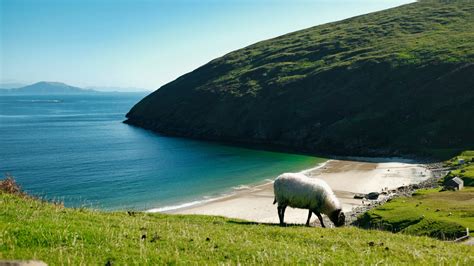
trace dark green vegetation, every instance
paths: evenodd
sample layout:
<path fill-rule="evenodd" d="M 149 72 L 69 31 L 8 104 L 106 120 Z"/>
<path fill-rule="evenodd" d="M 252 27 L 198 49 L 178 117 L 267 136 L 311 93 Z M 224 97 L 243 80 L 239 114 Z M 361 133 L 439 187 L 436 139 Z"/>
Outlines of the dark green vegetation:
<path fill-rule="evenodd" d="M 381 206 L 371 210 L 360 216 L 358 222 L 362 227 L 388 230 L 394 232 L 400 232 L 413 235 L 424 235 L 441 239 L 453 239 L 466 235 L 466 227 L 471 229 L 474 228 L 474 188 L 470 187 L 460 191 L 444 191 L 440 192 L 440 189 L 421 190 L 415 193 L 413 197 L 405 198 L 397 198 Z"/>
<path fill-rule="evenodd" d="M 455 170 L 450 171 L 450 173 L 443 180 L 446 181 L 451 179 L 456 176 L 461 178 L 464 182 L 464 186 L 474 186 L 474 151 L 466 151 L 446 162 L 446 165 L 454 168 Z M 459 161 L 461 159 L 465 160 L 463 164 L 460 164 Z"/>
<path fill-rule="evenodd" d="M 254 44 L 221 57 L 165 85 L 135 105 L 127 115 L 128 123 L 166 134 L 224 141 L 269 145 L 290 150 L 348 155 L 442 154 L 448 158 L 458 151 L 474 147 L 474 1 L 422 1 L 417 3 L 306 29 Z"/>
<path fill-rule="evenodd" d="M 117 212 L 102 212 L 84 209 L 71 209 L 26 197 L 0 192 L 0 259 L 38 259 L 50 264 L 97 265 L 109 262 L 120 265 L 127 264 L 146 264 L 183 263 L 216 264 L 220 263 L 235 264 L 317 264 L 321 263 L 340 264 L 421 264 L 472 265 L 474 261 L 474 247 L 438 241 L 427 237 L 417 237 L 378 231 L 368 231 L 352 227 L 332 229 L 312 228 L 300 226 L 281 227 L 274 225 L 256 224 L 238 220 L 206 216 L 189 216 L 154 214 Z"/>

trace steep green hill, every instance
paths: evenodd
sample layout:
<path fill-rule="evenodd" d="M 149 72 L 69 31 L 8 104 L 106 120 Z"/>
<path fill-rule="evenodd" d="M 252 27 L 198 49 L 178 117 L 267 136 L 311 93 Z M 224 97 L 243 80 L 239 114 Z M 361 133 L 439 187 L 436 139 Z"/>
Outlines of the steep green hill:
<path fill-rule="evenodd" d="M 474 147 L 474 1 L 421 1 L 416 3 L 299 31 L 257 43 L 219 58 L 165 85 L 136 104 L 127 115 L 128 123 L 166 134 L 223 141 L 264 144 L 293 150 L 348 155 L 392 155 L 412 153 L 446 153 L 446 149 L 466 149 Z"/>
<path fill-rule="evenodd" d="M 84 209 L 71 209 L 25 197 L 0 192 L 0 260 L 11 259 L 39 259 L 51 265 L 122 265 L 202 264 L 206 265 L 229 264 L 259 265 L 306 264 L 337 264 L 362 265 L 370 264 L 411 265 L 415 264 L 430 265 L 472 265 L 474 261 L 474 248 L 466 245 L 443 242 L 425 237 L 416 237 L 379 231 L 369 231 L 352 227 L 328 229 L 299 226 L 281 227 L 276 225 L 258 224 L 238 220 L 207 216 L 189 216 L 118 212 L 102 212 Z"/>

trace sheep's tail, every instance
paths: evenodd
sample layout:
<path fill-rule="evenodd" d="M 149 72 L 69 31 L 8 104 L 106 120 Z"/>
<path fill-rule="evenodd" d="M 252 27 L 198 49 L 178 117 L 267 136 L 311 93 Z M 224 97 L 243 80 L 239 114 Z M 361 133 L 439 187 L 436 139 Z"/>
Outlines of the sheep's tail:
<path fill-rule="evenodd" d="M 274 205 L 277 201 L 276 197 L 275 196 L 273 203 Z"/>

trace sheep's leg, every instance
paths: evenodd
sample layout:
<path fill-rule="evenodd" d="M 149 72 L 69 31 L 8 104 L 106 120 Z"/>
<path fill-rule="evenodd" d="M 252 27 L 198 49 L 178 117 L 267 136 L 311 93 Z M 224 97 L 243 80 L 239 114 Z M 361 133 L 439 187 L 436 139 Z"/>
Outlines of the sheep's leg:
<path fill-rule="evenodd" d="M 310 209 L 309 212 L 308 217 L 306 222 L 306 226 L 309 226 L 310 220 L 312 215 L 312 211 Z"/>
<path fill-rule="evenodd" d="M 283 225 L 283 221 L 281 213 L 282 213 L 281 210 L 282 210 L 281 206 L 278 206 L 277 208 L 279 220 L 280 221 L 280 225 Z"/>
<path fill-rule="evenodd" d="M 283 227 L 284 223 L 284 215 L 286 207 L 287 206 L 278 206 L 277 208 L 280 222 L 280 226 L 281 224 Z"/>
<path fill-rule="evenodd" d="M 325 228 L 325 226 L 323 222 L 323 219 L 320 213 L 319 212 L 315 212 L 315 213 L 318 218 L 320 222 L 322 227 Z"/>
<path fill-rule="evenodd" d="M 282 220 L 281 221 L 282 225 L 286 224 L 284 222 L 284 217 L 285 211 L 287 206 L 283 206 L 282 209 Z"/>

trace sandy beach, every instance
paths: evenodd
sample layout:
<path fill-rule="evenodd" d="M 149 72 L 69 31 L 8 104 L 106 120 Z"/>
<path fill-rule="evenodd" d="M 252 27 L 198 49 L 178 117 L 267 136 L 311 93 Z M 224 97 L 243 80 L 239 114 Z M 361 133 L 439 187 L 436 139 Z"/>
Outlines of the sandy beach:
<path fill-rule="evenodd" d="M 386 188 L 391 189 L 425 180 L 431 176 L 431 172 L 421 164 L 394 162 L 367 162 L 336 160 L 330 160 L 317 167 L 302 172 L 309 176 L 323 179 L 330 185 L 342 203 L 344 212 L 351 211 L 353 207 L 362 206 L 362 200 L 353 198 L 356 193 L 379 192 Z M 274 198 L 273 191 L 273 181 L 265 184 L 237 191 L 232 195 L 194 206 L 169 211 L 166 213 L 183 214 L 196 214 L 215 215 L 248 220 L 258 222 L 278 223 L 278 218 L 276 206 L 272 204 Z M 307 216 L 307 210 L 288 208 L 285 215 L 285 222 L 303 224 Z M 317 218 L 313 216 L 312 223 Z"/>

